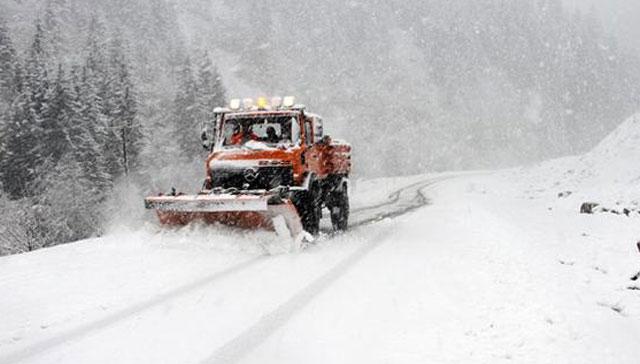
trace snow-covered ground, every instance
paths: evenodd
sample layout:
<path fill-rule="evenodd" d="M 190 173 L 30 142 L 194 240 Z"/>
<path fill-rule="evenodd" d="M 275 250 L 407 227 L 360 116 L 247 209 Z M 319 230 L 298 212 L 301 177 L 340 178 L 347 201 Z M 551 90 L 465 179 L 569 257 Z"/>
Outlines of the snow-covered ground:
<path fill-rule="evenodd" d="M 197 226 L 165 232 L 150 224 L 101 238 L 0 259 L 0 362 L 65 363 L 85 362 L 176 363 L 207 362 L 288 363 L 448 363 L 452 362 L 583 363 L 639 363 L 640 352 L 640 283 L 629 279 L 640 270 L 640 257 L 634 244 L 640 237 L 640 214 L 578 214 L 581 203 L 590 200 L 609 206 L 633 206 L 640 195 L 638 167 L 640 122 L 632 118 L 607 140 L 584 156 L 546 162 L 538 166 L 505 171 L 443 176 L 424 176 L 356 182 L 352 187 L 354 210 L 391 201 L 388 196 L 399 189 L 424 180 L 421 190 L 406 189 L 404 194 L 423 192 L 431 204 L 403 215 L 360 226 L 338 237 L 324 236 L 302 252 L 276 254 L 278 243 L 269 233 L 243 233 Z"/>
<path fill-rule="evenodd" d="M 513 171 L 513 179 L 521 178 L 517 184 L 517 189 L 526 191 L 530 198 L 546 197 L 551 198 L 563 192 L 571 193 L 558 205 L 565 206 L 572 206 L 578 203 L 587 202 L 596 202 L 611 210 L 638 209 L 640 202 L 640 136 L 640 113 L 627 120 L 591 151 L 584 155 L 545 162 L 531 168 L 523 168 Z"/>

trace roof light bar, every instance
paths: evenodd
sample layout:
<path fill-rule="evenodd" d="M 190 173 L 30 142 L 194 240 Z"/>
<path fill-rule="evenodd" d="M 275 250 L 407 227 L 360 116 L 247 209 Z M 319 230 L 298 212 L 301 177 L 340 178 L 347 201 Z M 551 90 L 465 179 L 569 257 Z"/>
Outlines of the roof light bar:
<path fill-rule="evenodd" d="M 296 109 L 304 108 L 304 106 L 295 103 L 296 100 L 294 96 L 284 96 L 286 97 L 273 96 L 270 100 L 265 97 L 258 97 L 254 104 L 254 99 L 250 98 L 246 98 L 242 99 L 238 98 L 231 99 L 229 103 L 228 109 L 232 111 L 247 110 L 247 111 L 254 110 L 269 110 Z"/>

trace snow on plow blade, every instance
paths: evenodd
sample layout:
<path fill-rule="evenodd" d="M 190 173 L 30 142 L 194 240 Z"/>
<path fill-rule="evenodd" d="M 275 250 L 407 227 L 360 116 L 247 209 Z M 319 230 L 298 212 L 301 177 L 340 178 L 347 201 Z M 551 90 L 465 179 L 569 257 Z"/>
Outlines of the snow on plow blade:
<path fill-rule="evenodd" d="M 200 195 L 158 196 L 145 198 L 145 207 L 156 211 L 161 224 L 172 225 L 185 225 L 195 221 L 199 221 L 212 224 L 217 223 L 245 229 L 261 229 L 275 231 L 279 235 L 289 235 L 296 240 L 302 234 L 303 230 L 299 216 L 295 207 L 289 200 L 284 199 L 280 204 L 269 204 L 270 195 L 213 195 L 206 194 Z"/>

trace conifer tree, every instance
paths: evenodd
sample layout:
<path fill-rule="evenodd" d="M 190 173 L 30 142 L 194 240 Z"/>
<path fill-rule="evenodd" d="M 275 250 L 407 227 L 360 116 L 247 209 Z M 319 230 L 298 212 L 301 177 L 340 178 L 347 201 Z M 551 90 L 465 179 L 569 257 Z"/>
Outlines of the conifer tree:
<path fill-rule="evenodd" d="M 70 120 L 73 116 L 70 93 L 70 87 L 65 77 L 65 73 L 61 64 L 59 64 L 56 78 L 48 91 L 46 98 L 47 101 L 42 110 L 42 130 L 45 143 L 43 147 L 43 157 L 49 160 L 52 164 L 56 164 L 60 159 L 69 149 L 69 142 L 66 130 L 71 121 Z"/>
<path fill-rule="evenodd" d="M 81 69 L 73 68 L 71 76 L 71 82 L 72 86 L 70 94 L 72 107 L 72 117 L 66 127 L 70 142 L 71 150 L 75 160 L 79 163 L 85 178 L 91 182 L 91 188 L 102 198 L 109 190 L 111 186 L 110 177 L 106 170 L 106 164 L 102 149 L 98 138 L 106 139 L 102 136 L 104 131 L 104 117 L 101 112 L 95 86 L 91 82 L 92 78 L 86 78 L 86 66 Z"/>
<path fill-rule="evenodd" d="M 96 87 L 97 95 L 101 100 L 101 107 L 107 90 L 107 74 L 109 60 L 106 51 L 108 48 L 108 44 L 105 38 L 106 28 L 102 21 L 97 16 L 92 15 L 89 25 L 87 41 L 84 47 L 84 53 L 86 54 L 85 69 L 86 73 L 83 77 L 92 79 L 89 81 Z"/>
<path fill-rule="evenodd" d="M 29 153 L 34 149 L 34 142 L 33 137 L 29 131 L 29 123 L 27 117 L 27 107 L 28 101 L 26 95 L 19 95 L 14 102 L 8 113 L 7 121 L 3 128 L 3 152 L 0 161 L 0 166 L 3 188 L 8 194 L 10 198 L 19 198 L 27 195 L 26 187 L 26 183 L 33 179 L 34 174 L 32 169 L 26 169 L 34 167 Z"/>
<path fill-rule="evenodd" d="M 174 137 L 177 142 L 181 157 L 189 161 L 198 156 L 202 149 L 199 140 L 199 131 L 200 127 L 199 123 L 201 115 L 199 108 L 198 92 L 197 85 L 192 68 L 190 59 L 187 57 L 184 61 L 177 75 L 178 81 L 178 87 L 174 103 L 174 111 L 173 115 Z"/>
<path fill-rule="evenodd" d="M 17 76 L 19 66 L 17 54 L 5 24 L 4 21 L 0 20 L 0 115 L 7 111 L 10 105 L 18 93 Z"/>
<path fill-rule="evenodd" d="M 7 128 L 8 121 L 10 117 L 9 109 L 21 92 L 20 67 L 16 52 L 4 22 L 0 19 L 0 167 L 3 167 L 3 162 L 6 157 L 5 151 L 7 140 L 9 137 Z M 3 175 L 7 172 L 4 168 L 0 168 L 0 190 L 2 187 Z"/>
<path fill-rule="evenodd" d="M 27 98 L 26 112 L 29 124 L 29 128 L 35 142 L 33 149 L 31 154 L 36 158 L 42 159 L 45 156 L 44 145 L 46 141 L 45 129 L 43 128 L 44 116 L 43 110 L 46 104 L 50 86 L 47 68 L 47 62 L 46 53 L 44 47 L 44 32 L 39 19 L 36 24 L 36 32 L 26 61 L 25 70 L 25 83 L 24 87 Z"/>
<path fill-rule="evenodd" d="M 201 53 L 198 66 L 197 83 L 198 113 L 198 119 L 200 123 L 209 121 L 212 117 L 214 108 L 224 106 L 226 97 L 225 91 L 220 74 L 217 69 L 212 63 L 207 51 Z"/>
<path fill-rule="evenodd" d="M 99 220 L 100 210 L 97 205 L 100 197 L 94 193 L 93 185 L 85 176 L 81 163 L 74 157 L 73 153 L 66 153 L 55 166 L 51 167 L 50 173 L 40 173 L 35 182 L 40 194 L 33 198 L 37 223 L 38 231 L 43 232 L 40 244 L 44 247 L 81 239 L 91 235 L 100 229 L 100 224 Z"/>
<path fill-rule="evenodd" d="M 28 187 L 34 179 L 38 169 L 42 167 L 45 161 L 47 144 L 43 110 L 46 104 L 49 93 L 49 86 L 45 55 L 43 47 L 43 32 L 39 20 L 36 25 L 36 32 L 27 57 L 21 91 L 10 106 L 8 122 L 5 128 L 5 142 L 4 155 L 2 159 L 3 179 L 3 186 L 12 198 L 30 196 L 34 194 Z"/>
<path fill-rule="evenodd" d="M 64 45 L 62 36 L 61 21 L 59 14 L 62 0 L 48 0 L 45 6 L 42 25 L 45 40 L 44 47 L 49 59 L 53 62 L 60 62 L 60 57 L 63 56 L 64 48 L 63 50 Z"/>
<path fill-rule="evenodd" d="M 107 55 L 108 44 L 105 38 L 106 28 L 102 21 L 94 13 L 91 17 L 88 27 L 88 35 L 84 50 L 86 57 L 84 65 L 81 69 L 81 80 L 78 93 L 79 101 L 82 105 L 82 114 L 83 122 L 87 127 L 98 146 L 102 161 L 102 166 L 95 177 L 96 183 L 110 185 L 114 178 L 113 173 L 117 173 L 115 166 L 117 162 L 112 145 L 115 141 L 111 138 L 112 130 L 107 112 L 109 89 L 109 59 Z"/>
<path fill-rule="evenodd" d="M 138 104 L 129 69 L 121 41 L 117 39 L 111 43 L 108 74 L 107 91 L 105 98 L 105 114 L 108 119 L 105 147 L 107 167 L 113 179 L 123 175 L 127 175 L 137 167 L 138 158 L 142 145 L 142 131 L 137 115 Z"/>

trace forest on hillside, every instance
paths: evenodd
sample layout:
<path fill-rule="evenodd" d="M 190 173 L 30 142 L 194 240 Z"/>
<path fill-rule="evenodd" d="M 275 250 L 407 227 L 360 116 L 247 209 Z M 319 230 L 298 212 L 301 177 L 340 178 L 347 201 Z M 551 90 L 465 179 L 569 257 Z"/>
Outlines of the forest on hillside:
<path fill-rule="evenodd" d="M 0 255 L 26 251 L 101 234 L 109 215 L 118 215 L 118 185 L 139 186 L 146 192 L 152 187 L 153 176 L 168 164 L 180 166 L 201 158 L 203 153 L 198 137 L 201 126 L 210 116 L 210 110 L 225 102 L 225 91 L 217 70 L 207 50 L 183 50 L 170 56 L 147 59 L 155 56 L 148 46 L 140 53 L 141 46 L 157 37 L 166 42 L 163 33 L 147 34 L 147 27 L 139 38 L 136 30 L 111 21 L 113 16 L 73 2 L 50 0 L 32 24 L 33 31 L 25 46 L 15 42 L 5 19 L 0 21 L 0 137 L 0 181 L 2 188 L 0 203 L 3 212 L 0 236 Z M 155 13 L 149 11 L 147 19 L 137 13 L 130 14 L 130 26 L 146 20 L 147 25 L 160 21 Z M 170 88 L 164 88 L 162 83 L 172 84 Z M 165 15 L 171 14 L 167 7 Z"/>
<path fill-rule="evenodd" d="M 507 167 L 586 151 L 637 109 L 640 99 L 640 61 L 635 53 L 625 50 L 601 26 L 594 15 L 567 11 L 558 0 L 479 0 L 467 3 L 438 0 L 347 1 L 327 0 L 322 2 L 197 0 L 1 0 L 0 5 L 0 216 L 0 255 L 21 252 L 101 234 L 115 216 L 126 215 L 122 207 L 145 194 L 167 190 L 172 186 L 196 189 L 201 181 L 203 151 L 199 144 L 199 129 L 214 109 L 231 97 L 293 94 L 311 110 L 324 115 L 329 133 L 354 144 L 356 176 L 405 175 L 430 171 Z"/>

